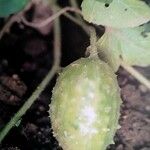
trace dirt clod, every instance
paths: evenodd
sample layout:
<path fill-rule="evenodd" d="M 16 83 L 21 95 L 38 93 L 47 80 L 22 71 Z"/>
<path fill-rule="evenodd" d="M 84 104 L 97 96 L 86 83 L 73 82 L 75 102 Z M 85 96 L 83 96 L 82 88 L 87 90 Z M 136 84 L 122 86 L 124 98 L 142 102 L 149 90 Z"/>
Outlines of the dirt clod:
<path fill-rule="evenodd" d="M 20 103 L 22 97 L 25 93 L 27 89 L 26 85 L 21 81 L 20 80 L 18 76 L 14 74 L 12 77 L 6 76 L 0 76 L 0 101 L 4 101 L 2 102 L 13 105 L 18 105 L 18 103 Z"/>

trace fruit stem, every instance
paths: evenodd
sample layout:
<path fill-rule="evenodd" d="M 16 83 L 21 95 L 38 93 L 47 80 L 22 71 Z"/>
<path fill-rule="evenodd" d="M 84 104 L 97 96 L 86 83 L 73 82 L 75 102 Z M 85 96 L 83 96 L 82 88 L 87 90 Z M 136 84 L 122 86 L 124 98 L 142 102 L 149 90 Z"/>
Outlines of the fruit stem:
<path fill-rule="evenodd" d="M 96 32 L 94 27 L 90 27 L 90 47 L 89 45 L 88 49 L 89 47 L 90 57 L 98 57 L 97 46 L 97 39 Z"/>

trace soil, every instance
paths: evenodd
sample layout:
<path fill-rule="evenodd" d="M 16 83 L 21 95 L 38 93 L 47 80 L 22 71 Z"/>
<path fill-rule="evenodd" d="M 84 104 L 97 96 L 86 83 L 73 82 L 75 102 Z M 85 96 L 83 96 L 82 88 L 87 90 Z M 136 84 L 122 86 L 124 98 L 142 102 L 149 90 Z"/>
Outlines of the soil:
<path fill-rule="evenodd" d="M 28 27 L 21 24 L 14 23 L 9 33 L 5 34 L 0 43 L 0 128 L 1 130 L 15 113 L 19 109 L 52 67 L 53 57 L 53 39 L 52 24 L 41 30 Z M 121 95 L 123 102 L 121 109 L 121 114 L 119 122 L 121 128 L 117 130 L 116 134 L 114 138 L 115 144 L 108 147 L 108 150 L 150 150 L 150 93 L 144 86 L 139 83 L 124 70 L 121 67 L 118 72 L 118 82 L 121 88 Z M 1 150 L 62 150 L 53 136 L 48 112 L 51 96 L 51 91 L 55 83 L 57 74 L 37 100 L 23 117 L 9 133 L 4 140 L 0 147 Z M 61 66 L 63 67 L 84 55 L 86 48 L 89 44 L 89 39 L 82 29 L 64 17 L 61 17 L 62 29 L 62 55 Z M 35 9 L 37 12 L 33 15 L 35 20 L 39 12 L 42 12 L 42 18 L 51 14 L 51 11 L 37 11 L 44 9 L 40 7 Z M 150 67 L 145 68 L 135 67 L 148 78 L 150 79 Z M 0 22 L 1 27 L 5 24 L 2 18 Z"/>

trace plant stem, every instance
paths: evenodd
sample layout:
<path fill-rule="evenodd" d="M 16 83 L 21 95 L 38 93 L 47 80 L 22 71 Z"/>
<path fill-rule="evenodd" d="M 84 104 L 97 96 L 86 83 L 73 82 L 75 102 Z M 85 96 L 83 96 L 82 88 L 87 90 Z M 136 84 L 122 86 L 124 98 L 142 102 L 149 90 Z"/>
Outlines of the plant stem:
<path fill-rule="evenodd" d="M 71 6 L 75 8 L 79 8 L 79 7 L 76 0 L 70 0 L 70 2 Z"/>
<path fill-rule="evenodd" d="M 138 71 L 126 63 L 122 61 L 121 62 L 121 66 L 126 70 L 134 77 L 141 83 L 144 85 L 150 90 L 150 81 L 145 77 Z"/>
<path fill-rule="evenodd" d="M 67 12 L 66 11 L 63 15 L 69 19 L 73 22 L 81 27 L 89 37 L 90 34 L 89 27 L 89 25 L 88 25 L 82 21 L 75 17 L 71 15 Z M 62 9 L 60 6 L 56 6 L 56 7 L 58 10 L 58 11 Z"/>
<path fill-rule="evenodd" d="M 15 126 L 15 125 L 19 120 L 26 112 L 31 106 L 39 96 L 41 93 L 45 88 L 50 81 L 58 70 L 59 69 L 61 54 L 60 50 L 61 48 L 61 41 L 60 34 L 61 36 L 60 25 L 59 18 L 56 18 L 54 22 L 54 63 L 52 68 L 48 73 L 44 79 L 40 84 L 29 98 L 16 114 L 13 117 L 7 124 L 4 128 L 0 133 L 0 144 L 2 141 L 11 129 L 11 128 Z"/>
<path fill-rule="evenodd" d="M 80 9 L 78 5 L 77 0 L 70 0 L 70 2 L 71 6 L 77 9 Z M 76 13 L 77 14 L 75 14 L 78 20 L 82 21 L 82 19 L 80 15 Z"/>
<path fill-rule="evenodd" d="M 9 32 L 10 28 L 14 22 L 20 22 L 21 20 L 21 18 L 26 11 L 30 9 L 33 3 L 33 1 L 30 1 L 26 7 L 20 12 L 19 12 L 11 17 L 6 23 L 0 32 L 0 41 L 1 39 L 6 32 Z"/>
<path fill-rule="evenodd" d="M 28 26 L 32 27 L 37 28 L 43 27 L 47 25 L 58 17 L 65 13 L 65 12 L 69 11 L 76 12 L 80 14 L 82 14 L 80 10 L 72 7 L 66 7 L 62 9 L 58 12 L 57 12 L 53 15 L 41 22 L 40 23 L 38 22 L 35 23 L 29 22 L 23 17 L 22 18 L 23 23 Z"/>

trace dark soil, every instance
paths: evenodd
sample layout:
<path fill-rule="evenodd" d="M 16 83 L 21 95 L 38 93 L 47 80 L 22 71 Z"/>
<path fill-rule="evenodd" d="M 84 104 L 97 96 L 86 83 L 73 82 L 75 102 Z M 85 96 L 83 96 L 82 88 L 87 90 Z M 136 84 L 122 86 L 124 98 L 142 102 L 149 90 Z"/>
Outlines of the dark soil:
<path fill-rule="evenodd" d="M 53 60 L 53 41 L 52 24 L 41 30 L 37 29 L 33 29 L 16 23 L 11 28 L 11 32 L 5 35 L 0 42 L 0 128 L 1 130 L 15 113 L 19 109 L 41 81 L 49 70 L 51 69 Z M 121 67 L 118 72 L 118 81 L 121 88 L 121 94 L 123 102 L 121 109 L 120 123 L 121 127 L 117 132 L 115 138 L 114 137 L 115 144 L 108 147 L 109 150 L 150 150 L 150 93 L 144 86 L 140 84 L 124 70 Z M 61 150 L 57 142 L 52 135 L 50 120 L 48 116 L 48 112 L 51 96 L 51 91 L 55 83 L 56 76 L 54 78 L 45 90 L 20 121 L 9 133 L 4 140 L 0 147 L 1 150 Z M 61 18 L 62 26 L 62 55 L 61 66 L 63 67 L 84 55 L 86 48 L 89 44 L 89 39 L 80 27 L 63 17 Z M 150 68 L 138 68 L 137 69 L 150 79 Z M 39 11 L 44 13 L 42 17 L 46 17 L 52 13 L 49 11 Z M 0 19 L 0 26 L 2 27 L 4 23 L 4 19 Z M 34 14 L 35 20 L 38 15 Z M 43 10 L 43 8 L 38 8 L 38 10 Z"/>

